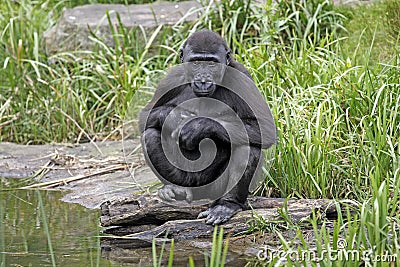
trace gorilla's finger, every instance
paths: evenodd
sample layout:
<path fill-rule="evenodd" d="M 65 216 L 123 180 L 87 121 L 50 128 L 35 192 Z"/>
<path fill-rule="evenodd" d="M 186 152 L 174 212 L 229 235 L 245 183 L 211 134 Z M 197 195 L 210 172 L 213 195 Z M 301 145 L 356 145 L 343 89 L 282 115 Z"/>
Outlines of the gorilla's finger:
<path fill-rule="evenodd" d="M 208 215 L 205 221 L 206 224 L 209 225 L 213 225 L 214 219 L 213 217 L 209 215 L 209 217 Z"/>
<path fill-rule="evenodd" d="M 206 222 L 207 224 L 211 224 L 214 220 L 213 219 L 214 215 L 210 212 L 206 218 Z"/>
<path fill-rule="evenodd" d="M 209 218 L 211 219 L 206 219 L 205 223 L 208 225 L 213 225 L 213 221 L 214 223 L 213 218 Z"/>
<path fill-rule="evenodd" d="M 222 220 L 223 219 L 219 216 L 215 214 L 210 214 L 207 216 L 206 223 L 207 224 L 212 225 L 216 225 L 220 223 Z"/>
<path fill-rule="evenodd" d="M 172 133 L 171 136 L 173 140 L 177 140 L 177 144 L 179 141 L 177 139 L 178 134 L 180 129 L 179 128 L 175 129 Z"/>
<path fill-rule="evenodd" d="M 167 189 L 165 193 L 166 193 L 168 200 L 169 198 L 171 202 L 172 201 L 175 199 L 176 195 L 172 189 Z"/>
<path fill-rule="evenodd" d="M 199 219 L 204 218 L 208 216 L 210 212 L 209 208 L 208 210 L 202 212 L 198 215 L 197 219 Z"/>
<path fill-rule="evenodd" d="M 191 190 L 190 189 L 186 189 L 186 201 L 189 203 L 191 203 L 193 199 L 193 194 Z"/>
<path fill-rule="evenodd" d="M 219 217 L 215 218 L 214 216 L 213 220 L 212 225 L 217 225 L 223 223 L 226 219 L 222 217 Z"/>
<path fill-rule="evenodd" d="M 166 200 L 166 197 L 165 197 L 163 192 L 159 190 L 158 193 L 159 198 L 162 200 Z"/>
<path fill-rule="evenodd" d="M 168 202 L 174 201 L 174 194 L 171 189 L 167 189 L 161 188 L 163 189 L 158 190 L 158 196 L 162 199 L 166 201 L 170 201 Z"/>

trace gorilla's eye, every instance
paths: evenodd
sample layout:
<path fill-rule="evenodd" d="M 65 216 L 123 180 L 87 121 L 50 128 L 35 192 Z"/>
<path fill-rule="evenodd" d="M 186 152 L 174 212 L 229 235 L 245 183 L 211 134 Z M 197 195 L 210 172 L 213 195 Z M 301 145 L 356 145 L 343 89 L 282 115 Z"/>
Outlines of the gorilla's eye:
<path fill-rule="evenodd" d="M 211 67 L 215 67 L 216 65 L 216 63 L 212 61 L 210 61 L 209 63 L 208 61 L 208 66 Z"/>
<path fill-rule="evenodd" d="M 192 64 L 192 69 L 195 70 L 199 70 L 200 66 L 201 66 L 200 62 L 196 61 L 193 61 Z"/>

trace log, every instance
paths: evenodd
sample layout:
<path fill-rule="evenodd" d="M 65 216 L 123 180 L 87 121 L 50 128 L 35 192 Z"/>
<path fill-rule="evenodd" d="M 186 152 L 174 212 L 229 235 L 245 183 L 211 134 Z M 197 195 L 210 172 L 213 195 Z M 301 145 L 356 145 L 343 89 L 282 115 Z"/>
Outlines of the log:
<path fill-rule="evenodd" d="M 197 203 L 189 205 L 185 202 L 174 205 L 163 202 L 157 197 L 150 195 L 132 196 L 121 199 L 109 200 L 101 205 L 101 225 L 105 227 L 103 232 L 112 235 L 102 238 L 102 248 L 116 246 L 126 248 L 150 247 L 154 239 L 157 245 L 172 240 L 178 241 L 210 238 L 215 227 L 205 224 L 204 219 L 196 219 L 199 213 L 208 207 L 203 203 Z M 336 213 L 336 206 L 333 200 L 325 199 L 292 199 L 257 197 L 249 197 L 247 205 L 248 209 L 238 213 L 230 220 L 222 225 L 225 235 L 236 236 L 248 233 L 252 226 L 260 220 L 277 223 L 282 222 L 282 218 L 289 220 L 293 223 L 298 223 L 310 217 L 314 210 L 330 219 L 334 218 Z"/>

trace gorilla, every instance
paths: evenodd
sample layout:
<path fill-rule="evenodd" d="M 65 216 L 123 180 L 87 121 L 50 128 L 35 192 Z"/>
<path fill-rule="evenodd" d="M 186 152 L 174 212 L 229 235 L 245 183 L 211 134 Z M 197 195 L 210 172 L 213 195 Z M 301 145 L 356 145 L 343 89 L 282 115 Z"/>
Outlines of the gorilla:
<path fill-rule="evenodd" d="M 262 149 L 267 149 L 276 143 L 276 127 L 270 110 L 245 67 L 233 59 L 231 51 L 221 36 L 209 30 L 201 30 L 192 34 L 185 42 L 180 51 L 181 64 L 172 68 L 164 79 L 159 83 L 152 99 L 139 114 L 139 127 L 142 135 L 141 140 L 146 161 L 164 185 L 157 191 L 160 198 L 169 202 L 178 201 L 207 200 L 212 202 L 209 208 L 199 214 L 198 218 L 205 218 L 206 223 L 215 225 L 226 222 L 237 212 L 244 209 L 249 192 L 260 179 L 264 156 Z"/>

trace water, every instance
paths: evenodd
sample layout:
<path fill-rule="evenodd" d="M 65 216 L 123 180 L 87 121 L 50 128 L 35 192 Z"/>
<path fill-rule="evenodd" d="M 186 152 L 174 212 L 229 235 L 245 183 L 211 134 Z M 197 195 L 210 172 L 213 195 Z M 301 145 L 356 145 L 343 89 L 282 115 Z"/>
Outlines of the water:
<path fill-rule="evenodd" d="M 0 181 L 0 266 L 53 266 L 52 255 L 56 266 L 119 266 L 101 257 L 99 216 L 100 210 L 90 210 L 78 205 L 64 203 L 59 200 L 63 194 L 57 191 L 15 190 L 9 190 Z"/>
<path fill-rule="evenodd" d="M 66 192 L 59 191 L 27 190 L 9 189 L 21 187 L 20 180 L 16 179 L 4 179 L 0 177 L 0 267 L 11 266 L 66 266 L 70 267 L 79 266 L 87 267 L 94 266 L 153 266 L 152 248 L 131 248 L 129 243 L 122 243 L 112 247 L 105 245 L 105 239 L 101 239 L 102 234 L 99 223 L 100 211 L 89 209 L 77 204 L 64 203 L 60 200 Z M 174 266 L 187 266 L 189 256 L 193 257 L 196 266 L 204 266 L 204 254 L 209 253 L 210 248 L 201 249 L 188 247 L 183 244 L 176 244 L 174 251 Z M 240 259 L 237 255 L 228 253 L 226 266 L 245 266 L 246 259 Z M 169 254 L 169 247 L 167 243 L 161 265 L 166 267 Z M 159 257 L 161 248 L 157 246 L 157 254 Z"/>

